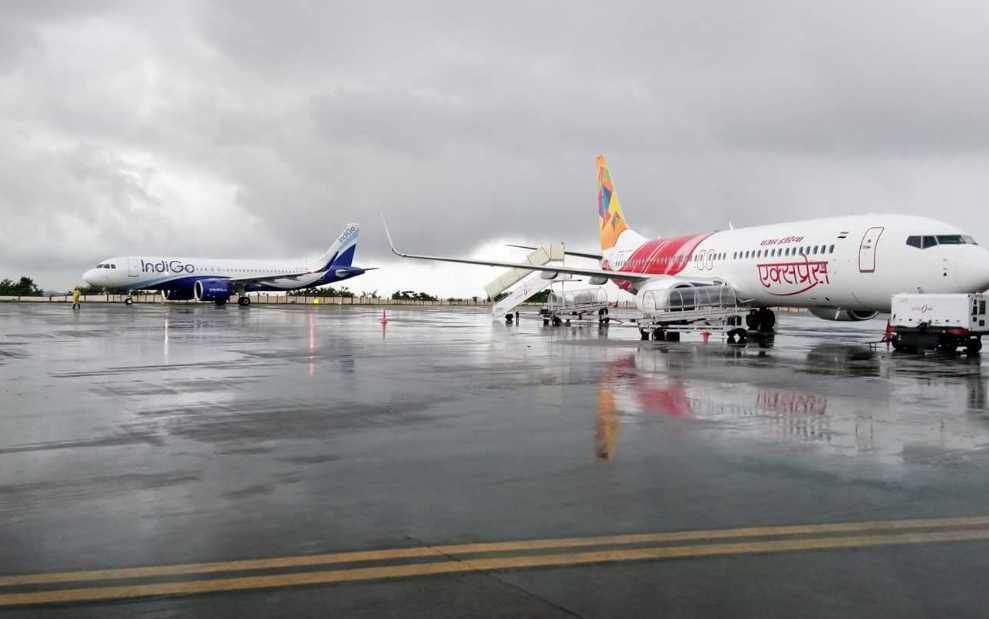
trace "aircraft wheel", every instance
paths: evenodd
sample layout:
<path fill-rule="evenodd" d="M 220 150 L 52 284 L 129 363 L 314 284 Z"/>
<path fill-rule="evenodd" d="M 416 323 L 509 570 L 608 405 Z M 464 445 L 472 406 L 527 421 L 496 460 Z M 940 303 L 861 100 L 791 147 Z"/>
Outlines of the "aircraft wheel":
<path fill-rule="evenodd" d="M 745 320 L 747 327 L 751 330 L 758 330 L 760 323 L 759 318 L 760 318 L 758 310 L 753 310 L 746 315 Z"/>
<path fill-rule="evenodd" d="M 226 299 L 218 299 L 214 301 L 216 307 L 221 307 L 226 305 L 227 301 Z"/>
<path fill-rule="evenodd" d="M 248 306 L 251 304 L 251 300 L 249 297 L 245 296 L 240 296 L 238 299 L 238 304 L 241 306 Z"/>
<path fill-rule="evenodd" d="M 966 344 L 966 349 L 969 354 L 976 354 L 980 352 L 982 348 L 982 343 L 981 338 L 974 338 L 968 340 Z"/>
<path fill-rule="evenodd" d="M 668 332 L 666 335 L 666 341 L 674 343 L 680 342 L 680 332 Z"/>
<path fill-rule="evenodd" d="M 127 297 L 124 301 L 124 304 L 130 306 L 128 305 L 132 305 L 134 301 L 133 300 L 131 297 Z"/>
<path fill-rule="evenodd" d="M 665 334 L 663 329 L 655 329 L 652 333 L 652 339 L 655 341 L 663 341 L 665 338 Z"/>
<path fill-rule="evenodd" d="M 774 312 L 767 308 L 763 308 L 760 312 L 759 320 L 760 326 L 760 330 L 765 331 L 770 331 L 774 328 L 776 321 L 776 317 Z"/>
<path fill-rule="evenodd" d="M 649 340 L 650 335 L 649 331 L 644 329 L 640 329 L 640 340 L 645 341 Z"/>

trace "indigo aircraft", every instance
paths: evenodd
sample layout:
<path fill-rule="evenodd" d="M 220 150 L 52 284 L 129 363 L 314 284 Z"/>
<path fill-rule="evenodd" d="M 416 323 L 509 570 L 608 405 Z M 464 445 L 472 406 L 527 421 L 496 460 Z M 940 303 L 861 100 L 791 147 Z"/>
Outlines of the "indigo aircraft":
<path fill-rule="evenodd" d="M 234 293 L 238 295 L 238 303 L 245 306 L 250 304 L 250 299 L 244 293 L 258 291 L 286 291 L 323 285 L 345 280 L 362 274 L 369 269 L 353 266 L 359 234 L 359 224 L 351 223 L 326 251 L 316 260 L 277 261 L 246 259 L 192 258 L 152 256 L 131 256 L 108 258 L 82 275 L 88 284 L 114 290 L 151 290 L 160 291 L 165 300 L 195 300 L 224 305 Z M 125 303 L 133 302 L 129 296 Z"/>
<path fill-rule="evenodd" d="M 561 273 L 588 277 L 591 284 L 600 285 L 609 280 L 636 296 L 638 309 L 647 316 L 655 314 L 676 289 L 714 285 L 730 287 L 738 303 L 751 308 L 746 320 L 750 329 L 770 330 L 776 322 L 772 307 L 800 307 L 827 321 L 865 321 L 890 308 L 891 296 L 897 293 L 957 293 L 982 291 L 989 288 L 989 252 L 961 230 L 931 218 L 890 214 L 868 214 L 797 221 L 650 240 L 637 233 L 627 224 L 604 156 L 597 157 L 598 224 L 601 253 L 566 252 L 571 255 L 598 260 L 599 268 L 533 264 L 405 254 L 396 249 L 386 229 L 393 252 L 402 257 L 542 271 L 548 280 Z"/>

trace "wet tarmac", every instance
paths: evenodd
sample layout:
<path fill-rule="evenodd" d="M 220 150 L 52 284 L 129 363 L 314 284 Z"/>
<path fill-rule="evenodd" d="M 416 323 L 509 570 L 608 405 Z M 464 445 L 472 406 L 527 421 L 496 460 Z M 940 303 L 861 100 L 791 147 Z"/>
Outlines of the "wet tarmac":
<path fill-rule="evenodd" d="M 387 328 L 379 324 L 380 309 L 355 307 L 88 305 L 75 315 L 66 305 L 0 305 L 0 614 L 12 616 L 243 616 L 812 616 L 984 616 L 989 594 L 984 582 L 989 564 L 989 423 L 986 366 L 980 358 L 902 355 L 867 346 L 882 334 L 882 322 L 830 323 L 806 316 L 782 315 L 773 347 L 737 349 L 693 338 L 678 344 L 640 342 L 635 329 L 545 328 L 535 319 L 506 327 L 479 310 L 440 308 L 390 310 Z"/>

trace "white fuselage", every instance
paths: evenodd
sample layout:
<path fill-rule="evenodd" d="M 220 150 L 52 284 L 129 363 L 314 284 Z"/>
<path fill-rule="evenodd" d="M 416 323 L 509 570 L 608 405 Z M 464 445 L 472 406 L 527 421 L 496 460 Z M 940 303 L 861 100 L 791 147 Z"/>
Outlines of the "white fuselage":
<path fill-rule="evenodd" d="M 669 276 L 690 280 L 724 282 L 734 289 L 740 301 L 757 306 L 836 307 L 866 311 L 888 311 L 892 294 L 907 292 L 937 293 L 982 291 L 989 288 L 989 252 L 953 226 L 924 217 L 879 214 L 829 218 L 736 229 L 685 237 L 649 241 L 626 229 L 615 248 L 604 251 L 602 265 L 608 269 L 654 274 L 661 280 Z M 651 283 L 647 281 L 622 286 L 634 292 Z M 947 241 L 924 247 L 924 237 Z"/>
<path fill-rule="evenodd" d="M 206 278 L 215 278 L 241 280 L 251 278 L 265 278 L 264 289 L 289 290 L 316 284 L 324 277 L 324 273 L 315 273 L 284 279 L 277 279 L 278 274 L 298 274 L 310 269 L 299 262 L 278 261 L 148 256 L 113 257 L 102 261 L 98 267 L 86 272 L 83 277 L 85 281 L 93 285 L 113 289 L 123 289 L 130 290 L 191 287 L 194 280 Z"/>

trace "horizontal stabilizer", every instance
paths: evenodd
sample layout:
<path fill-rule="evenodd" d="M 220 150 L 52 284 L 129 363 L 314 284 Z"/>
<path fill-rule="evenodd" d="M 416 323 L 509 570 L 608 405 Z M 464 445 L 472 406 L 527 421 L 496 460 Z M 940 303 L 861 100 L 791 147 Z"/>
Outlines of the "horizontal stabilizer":
<path fill-rule="evenodd" d="M 601 253 L 584 252 L 580 252 L 568 250 L 564 250 L 564 255 L 586 258 L 600 261 L 603 257 Z M 508 247 L 532 250 L 538 249 L 538 246 L 533 246 L 517 244 L 507 244 Z"/>

